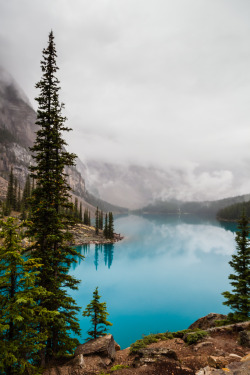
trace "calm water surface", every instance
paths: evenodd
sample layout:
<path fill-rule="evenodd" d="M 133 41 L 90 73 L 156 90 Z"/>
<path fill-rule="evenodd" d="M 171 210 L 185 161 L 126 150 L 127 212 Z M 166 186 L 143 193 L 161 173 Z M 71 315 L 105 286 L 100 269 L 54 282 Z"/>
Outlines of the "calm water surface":
<path fill-rule="evenodd" d="M 235 238 L 236 223 L 221 223 L 188 216 L 129 216 L 115 218 L 115 231 L 124 235 L 126 239 L 113 245 L 90 245 L 77 247 L 85 256 L 85 260 L 78 263 L 70 273 L 82 280 L 78 291 L 71 292 L 80 307 L 85 307 L 91 301 L 94 288 L 98 286 L 102 301 L 106 301 L 109 314 L 109 320 L 114 324 L 108 331 L 113 334 L 116 341 L 124 348 L 145 334 L 185 329 L 198 318 L 211 312 L 228 313 L 228 308 L 222 305 L 223 298 L 220 293 L 229 289 L 228 275 L 232 271 L 228 263 L 235 248 Z M 84 318 L 80 315 L 82 335 L 80 342 L 85 340 L 90 323 L 88 318 Z"/>

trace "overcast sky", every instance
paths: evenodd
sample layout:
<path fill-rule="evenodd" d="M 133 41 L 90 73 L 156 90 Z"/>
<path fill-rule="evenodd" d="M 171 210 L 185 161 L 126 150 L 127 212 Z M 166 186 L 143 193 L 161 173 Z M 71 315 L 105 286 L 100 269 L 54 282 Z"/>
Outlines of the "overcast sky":
<path fill-rule="evenodd" d="M 250 193 L 250 71 L 250 0 L 245 0 L 0 0 L 0 62 L 14 77 L 26 93 L 36 110 L 34 97 L 38 94 L 33 86 L 41 78 L 40 63 L 43 48 L 47 46 L 48 33 L 53 28 L 58 55 L 59 77 L 62 86 L 61 99 L 65 102 L 68 125 L 74 128 L 67 139 L 71 150 L 75 151 L 83 160 L 93 158 L 146 165 L 150 164 L 165 168 L 180 168 L 191 178 L 196 177 L 196 183 L 215 190 L 225 185 L 222 195 L 228 195 L 233 186 L 236 193 Z"/>

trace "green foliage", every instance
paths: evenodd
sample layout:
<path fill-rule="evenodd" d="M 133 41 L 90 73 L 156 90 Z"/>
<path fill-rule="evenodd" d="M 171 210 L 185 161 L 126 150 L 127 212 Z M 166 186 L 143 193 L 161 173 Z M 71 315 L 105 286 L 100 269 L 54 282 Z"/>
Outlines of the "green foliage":
<path fill-rule="evenodd" d="M 123 365 L 116 365 L 112 367 L 110 371 L 112 372 L 122 369 L 128 368 L 131 366 Z"/>
<path fill-rule="evenodd" d="M 175 332 L 168 332 L 162 333 L 152 334 L 145 336 L 145 335 L 130 346 L 130 353 L 135 353 L 140 349 L 147 347 L 148 345 L 156 342 L 161 341 L 167 340 L 175 338 L 180 338 L 184 340 L 188 345 L 195 343 L 204 337 L 208 334 L 207 332 L 199 329 L 191 330 L 192 329 L 188 329 L 184 330 Z"/>
<path fill-rule="evenodd" d="M 45 349 L 41 355 L 42 365 L 53 356 L 59 356 L 72 353 L 78 344 L 78 340 L 72 337 L 72 332 L 76 335 L 81 334 L 77 316 L 79 310 L 73 298 L 68 295 L 68 288 L 75 290 L 80 282 L 68 273 L 72 262 L 76 262 L 76 257 L 80 256 L 76 249 L 67 245 L 70 238 L 68 230 L 68 221 L 65 211 L 72 206 L 69 202 L 70 198 L 70 187 L 67 180 L 68 176 L 65 171 L 67 167 L 74 165 L 75 155 L 65 150 L 66 143 L 62 137 L 62 132 L 71 130 L 64 125 L 66 119 L 62 114 L 63 104 L 59 102 L 59 81 L 56 75 L 58 68 L 56 62 L 56 52 L 53 33 L 51 30 L 47 48 L 43 50 L 43 58 L 41 62 L 42 76 L 36 87 L 41 91 L 36 99 L 38 103 L 37 119 L 36 123 L 39 127 L 34 145 L 31 149 L 35 165 L 30 167 L 31 177 L 36 180 L 30 203 L 29 227 L 27 233 L 33 241 L 29 249 L 32 257 L 41 259 L 40 276 L 38 285 L 45 288 L 49 292 L 49 297 L 40 299 L 40 306 L 58 313 L 51 324 L 46 324 L 48 335 Z"/>
<path fill-rule="evenodd" d="M 106 302 L 100 302 L 101 297 L 98 293 L 98 288 L 97 286 L 95 290 L 93 293 L 93 300 L 87 306 L 83 313 L 84 318 L 85 317 L 91 317 L 92 328 L 88 331 L 89 339 L 95 339 L 106 334 L 107 330 L 107 326 L 112 326 L 112 322 L 111 324 L 107 319 L 108 315 L 109 315 L 107 311 Z"/>
<path fill-rule="evenodd" d="M 41 265 L 39 259 L 26 259 L 22 254 L 22 248 L 20 244 L 21 238 L 21 226 L 16 224 L 15 219 L 10 217 L 6 222 L 0 221 L 1 231 L 1 237 L 4 238 L 3 244 L 0 248 L 0 338 L 1 345 L 0 356 L 0 374 L 20 374 L 25 373 L 34 374 L 38 374 L 38 369 L 36 363 L 38 362 L 39 352 L 43 349 L 47 334 L 46 330 L 42 328 L 46 323 L 50 324 L 57 315 L 38 305 L 37 301 L 42 298 L 47 298 L 48 294 L 44 288 L 36 286 L 36 281 L 39 276 L 38 270 Z"/>
<path fill-rule="evenodd" d="M 14 191 L 14 180 L 13 169 L 12 167 L 9 175 L 8 184 L 6 200 L 6 208 L 5 215 L 9 215 L 14 206 L 15 202 Z"/>
<path fill-rule="evenodd" d="M 105 221 L 103 233 L 105 237 L 105 238 L 109 239 L 113 239 L 114 237 L 114 223 L 113 214 L 114 213 L 110 212 L 109 213 L 105 215 Z"/>
<path fill-rule="evenodd" d="M 97 206 L 95 214 L 95 231 L 98 236 L 99 233 L 99 210 Z"/>
<path fill-rule="evenodd" d="M 241 217 L 238 223 L 238 230 L 235 238 L 237 245 L 237 253 L 232 255 L 232 259 L 229 263 L 232 268 L 233 268 L 235 273 L 229 275 L 230 282 L 232 286 L 232 292 L 226 291 L 222 293 L 226 300 L 223 304 L 229 306 L 233 311 L 229 316 L 229 320 L 238 321 L 243 321 L 249 319 L 250 304 L 250 256 L 249 235 L 249 231 L 248 220 L 246 216 L 244 210 Z"/>
<path fill-rule="evenodd" d="M 183 330 L 175 332 L 172 333 L 174 338 L 179 338 L 183 339 L 186 334 L 195 331 L 190 329 L 186 329 L 184 330 Z"/>
<path fill-rule="evenodd" d="M 147 345 L 160 341 L 164 341 L 173 338 L 173 334 L 168 332 L 164 333 L 160 333 L 147 335 L 143 335 L 142 339 L 137 340 L 135 343 L 131 344 L 130 349 L 130 353 L 135 353 L 140 349 L 147 347 Z"/>
<path fill-rule="evenodd" d="M 243 209 L 245 212 L 247 217 L 250 217 L 250 201 L 247 202 L 242 202 L 233 204 L 228 206 L 221 209 L 217 212 L 217 216 L 219 219 L 236 221 L 241 219 Z"/>
<path fill-rule="evenodd" d="M 197 330 L 196 332 L 187 333 L 185 338 L 184 339 L 185 342 L 189 345 L 195 344 L 209 334 L 205 331 L 201 330 Z"/>

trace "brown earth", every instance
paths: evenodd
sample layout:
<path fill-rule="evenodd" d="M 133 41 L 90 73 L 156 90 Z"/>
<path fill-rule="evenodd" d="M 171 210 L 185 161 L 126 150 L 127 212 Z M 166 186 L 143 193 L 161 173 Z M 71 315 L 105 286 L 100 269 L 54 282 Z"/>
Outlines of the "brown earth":
<path fill-rule="evenodd" d="M 111 361 L 110 357 L 98 357 L 95 352 L 91 355 L 76 356 L 73 361 L 75 361 L 60 367 L 54 368 L 50 371 L 47 370 L 43 375 L 92 375 L 96 374 L 103 375 L 115 374 L 120 375 L 192 375 L 218 375 L 222 374 L 235 375 L 250 375 L 250 347 L 239 345 L 239 332 L 250 330 L 250 322 L 240 325 L 236 325 L 207 329 L 208 335 L 197 343 L 189 346 L 180 338 L 171 339 L 150 344 L 147 348 L 141 349 L 135 354 L 130 354 L 130 348 L 117 351 L 115 360 Z"/>

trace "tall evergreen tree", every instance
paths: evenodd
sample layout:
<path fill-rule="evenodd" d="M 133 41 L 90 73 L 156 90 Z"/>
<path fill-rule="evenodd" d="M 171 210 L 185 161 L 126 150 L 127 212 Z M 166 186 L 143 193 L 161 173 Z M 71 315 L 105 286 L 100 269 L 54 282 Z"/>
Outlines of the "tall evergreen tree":
<path fill-rule="evenodd" d="M 5 213 L 6 215 L 10 214 L 11 210 L 12 209 L 13 209 L 15 199 L 14 196 L 14 180 L 13 169 L 12 167 L 9 175 L 7 191 L 6 202 L 6 206 Z"/>
<path fill-rule="evenodd" d="M 37 361 L 39 352 L 43 347 L 47 336 L 45 330 L 38 328 L 49 323 L 56 315 L 37 305 L 36 301 L 42 298 L 46 298 L 47 294 L 44 289 L 35 285 L 35 282 L 38 276 L 39 260 L 35 259 L 26 259 L 22 254 L 20 225 L 16 224 L 14 218 L 8 218 L 6 222 L 2 221 L 0 223 L 1 229 L 0 236 L 4 238 L 0 251 L 0 343 L 1 348 L 0 353 L 0 374 L 5 375 L 24 374 L 22 373 L 37 374 L 39 369 L 35 366 Z"/>
<path fill-rule="evenodd" d="M 98 207 L 97 207 L 95 215 L 95 230 L 96 234 L 99 234 L 99 211 Z"/>
<path fill-rule="evenodd" d="M 100 211 L 99 216 L 99 229 L 103 230 L 103 211 Z"/>
<path fill-rule="evenodd" d="M 109 217 L 108 230 L 108 238 L 113 239 L 114 237 L 114 226 L 113 213 L 111 212 L 109 212 L 108 219 Z"/>
<path fill-rule="evenodd" d="M 52 30 L 49 35 L 48 47 L 43 50 L 43 58 L 41 62 L 42 78 L 35 86 L 41 91 L 36 99 L 38 103 L 37 119 L 36 123 L 40 128 L 37 133 L 35 144 L 31 149 L 36 164 L 30 167 L 31 177 L 35 179 L 35 188 L 32 195 L 31 205 L 30 226 L 28 234 L 34 238 L 34 242 L 30 248 L 32 256 L 41 259 L 40 276 L 39 284 L 50 293 L 50 297 L 39 301 L 41 306 L 50 310 L 59 312 L 53 323 L 47 326 L 48 336 L 45 349 L 42 355 L 42 365 L 52 357 L 74 352 L 73 351 L 79 340 L 72 338 L 72 332 L 79 335 L 80 329 L 77 317 L 78 308 L 73 298 L 68 295 L 67 288 L 76 289 L 79 281 L 68 273 L 70 267 L 76 256 L 80 256 L 77 250 L 67 245 L 70 236 L 67 230 L 68 224 L 65 209 L 71 206 L 69 202 L 70 196 L 70 187 L 67 181 L 67 175 L 64 167 L 74 165 L 75 155 L 64 150 L 66 143 L 62 136 L 62 132 L 72 130 L 64 125 L 66 119 L 62 114 L 63 105 L 59 101 L 59 81 L 56 75 L 58 68 L 56 62 L 56 50 Z"/>
<path fill-rule="evenodd" d="M 233 321 L 240 321 L 249 319 L 250 311 L 250 254 L 249 233 L 249 229 L 248 220 L 246 216 L 244 210 L 241 217 L 238 223 L 238 230 L 235 238 L 237 245 L 237 253 L 232 255 L 232 259 L 229 263 L 232 268 L 234 269 L 235 273 L 229 275 L 230 282 L 233 288 L 232 292 L 226 291 L 221 294 L 226 298 L 226 301 L 222 303 L 228 306 L 235 312 L 229 314 L 229 319 Z"/>
<path fill-rule="evenodd" d="M 106 212 L 105 216 L 105 220 L 103 233 L 106 239 L 107 237 L 108 239 L 108 216 Z"/>
<path fill-rule="evenodd" d="M 18 194 L 18 181 L 16 177 L 14 179 L 13 197 L 13 202 L 12 206 L 15 211 L 17 210 L 17 206 Z"/>
<path fill-rule="evenodd" d="M 29 205 L 29 200 L 31 196 L 31 190 L 30 175 L 27 175 L 23 192 L 22 200 L 22 204 L 25 210 L 27 210 Z"/>
<path fill-rule="evenodd" d="M 18 185 L 17 200 L 16 206 L 16 210 L 19 212 L 21 212 L 21 188 L 19 183 Z"/>
<path fill-rule="evenodd" d="M 92 328 L 88 331 L 89 339 L 95 339 L 106 334 L 108 326 L 112 326 L 112 322 L 111 324 L 107 319 L 108 315 L 109 315 L 107 311 L 106 302 L 100 302 L 101 297 L 98 293 L 98 288 L 97 286 L 93 294 L 93 300 L 87 306 L 83 313 L 84 318 L 85 317 L 91 317 Z"/>
<path fill-rule="evenodd" d="M 82 202 L 80 202 L 79 216 L 80 223 L 81 222 L 83 221 L 82 207 Z"/>
<path fill-rule="evenodd" d="M 88 225 L 91 226 L 91 217 L 90 210 L 88 210 Z"/>

